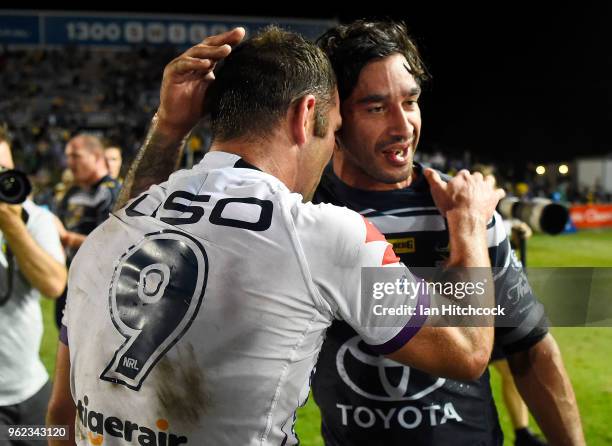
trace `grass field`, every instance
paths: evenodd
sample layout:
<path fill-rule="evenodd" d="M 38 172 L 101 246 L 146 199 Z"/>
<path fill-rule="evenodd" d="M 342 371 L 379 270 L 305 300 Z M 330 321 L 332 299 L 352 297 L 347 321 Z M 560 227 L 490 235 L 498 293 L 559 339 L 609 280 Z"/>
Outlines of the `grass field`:
<path fill-rule="evenodd" d="M 588 445 L 612 445 L 612 434 L 609 428 L 609 418 L 612 414 L 612 328 L 557 328 L 552 331 L 559 344 L 578 399 Z M 529 241 L 527 261 L 530 267 L 543 266 L 612 266 L 612 231 L 592 231 L 556 236 L 536 235 Z M 306 406 L 299 411 L 297 429 L 303 446 L 318 446 L 323 444 L 319 434 L 320 417 L 318 409 L 311 398 Z M 57 331 L 53 323 L 52 303 L 45 300 L 42 304 L 45 323 L 45 332 L 41 348 L 42 359 L 49 371 L 53 370 L 57 340 Z M 512 437 L 509 418 L 503 405 L 498 404 L 502 426 L 506 436 L 506 444 L 511 444 Z M 499 378 L 496 372 L 492 370 L 492 384 L 496 400 L 501 402 Z"/>

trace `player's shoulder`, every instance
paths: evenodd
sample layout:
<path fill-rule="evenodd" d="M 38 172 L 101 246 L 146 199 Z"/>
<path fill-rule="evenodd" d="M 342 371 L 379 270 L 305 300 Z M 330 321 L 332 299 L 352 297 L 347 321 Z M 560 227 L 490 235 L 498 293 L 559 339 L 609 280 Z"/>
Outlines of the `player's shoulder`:
<path fill-rule="evenodd" d="M 303 247 L 309 257 L 313 255 L 320 259 L 328 259 L 349 258 L 355 256 L 359 248 L 359 244 L 365 240 L 366 229 L 363 218 L 355 212 L 347 208 L 325 203 L 318 204 L 306 203 L 296 200 L 291 208 L 293 224 Z M 293 199 L 298 194 L 292 194 Z"/>
<path fill-rule="evenodd" d="M 294 216 L 295 226 L 299 237 L 307 252 L 321 260 L 344 265 L 358 264 L 362 266 L 378 266 L 398 261 L 384 235 L 370 222 L 359 214 L 347 208 L 324 203 L 320 204 L 306 204 L 300 203 L 300 212 Z"/>
<path fill-rule="evenodd" d="M 79 248 L 70 266 L 69 277 L 73 275 L 78 276 L 78 271 L 87 271 L 90 276 L 91 269 L 95 268 L 98 274 L 102 270 L 111 267 L 119 257 L 129 250 L 150 232 L 155 232 L 161 229 L 147 224 L 150 220 L 147 216 L 140 219 L 131 219 L 129 224 L 123 218 L 111 213 L 108 217 L 89 234 Z"/>
<path fill-rule="evenodd" d="M 305 231 L 317 233 L 323 237 L 328 238 L 342 239 L 346 241 L 355 240 L 365 240 L 366 236 L 366 227 L 364 218 L 356 212 L 344 207 L 326 203 L 315 204 L 298 202 L 295 206 L 293 215 L 298 231 Z"/>

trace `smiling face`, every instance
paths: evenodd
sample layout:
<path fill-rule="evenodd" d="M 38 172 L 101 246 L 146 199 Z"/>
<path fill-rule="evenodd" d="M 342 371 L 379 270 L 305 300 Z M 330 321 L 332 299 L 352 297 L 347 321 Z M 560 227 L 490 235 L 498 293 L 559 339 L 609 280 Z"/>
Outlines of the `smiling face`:
<path fill-rule="evenodd" d="M 420 135 L 421 119 L 418 101 L 421 89 L 410 71 L 409 65 L 405 57 L 399 54 L 394 54 L 380 59 L 374 60 L 366 65 L 360 72 L 357 84 L 348 98 L 341 104 L 342 128 L 339 134 L 340 148 L 334 152 L 334 171 L 344 182 L 353 187 L 372 190 L 387 190 L 406 187 L 411 181 L 413 155 Z"/>

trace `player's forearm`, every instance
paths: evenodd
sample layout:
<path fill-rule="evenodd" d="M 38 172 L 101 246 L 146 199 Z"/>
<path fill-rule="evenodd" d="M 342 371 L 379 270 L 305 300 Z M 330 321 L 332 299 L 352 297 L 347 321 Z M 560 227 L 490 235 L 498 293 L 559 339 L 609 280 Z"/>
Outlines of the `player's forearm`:
<path fill-rule="evenodd" d="M 462 211 L 452 212 L 447 212 L 447 218 L 449 233 L 449 241 L 450 257 L 448 263 L 448 267 L 490 267 L 490 260 L 488 254 L 486 239 L 486 222 L 482 220 L 479 216 Z"/>
<path fill-rule="evenodd" d="M 392 359 L 403 364 L 413 367 L 435 376 L 465 381 L 478 379 L 487 367 L 490 354 L 478 347 L 474 347 L 474 342 L 468 341 L 463 328 L 453 327 L 423 327 L 410 341 L 398 350 L 387 356 Z M 475 328 L 468 328 L 472 331 L 479 331 Z"/>
<path fill-rule="evenodd" d="M 184 141 L 188 133 L 164 124 L 156 115 L 153 119 L 145 141 L 131 165 L 114 208 L 116 210 L 121 208 L 131 199 L 147 189 L 152 185 L 166 180 L 177 168 L 180 158 Z"/>
<path fill-rule="evenodd" d="M 508 360 L 518 389 L 548 441 L 550 445 L 569 445 L 574 446 L 586 444 L 582 428 L 578 407 L 572 385 L 565 369 L 559 349 L 552 335 L 548 334 L 545 338 L 525 352 L 520 352 L 510 356 Z"/>
<path fill-rule="evenodd" d="M 65 288 L 67 277 L 67 273 L 65 265 L 56 260 L 44 250 L 40 246 L 33 238 L 22 221 L 17 221 L 12 225 L 4 230 L 4 236 L 13 254 L 21 272 L 30 284 L 44 295 L 51 298 L 55 298 L 59 296 Z"/>
<path fill-rule="evenodd" d="M 486 221 L 474 215 L 463 212 L 447 212 L 447 218 L 449 229 L 449 242 L 450 256 L 447 267 L 455 269 L 456 280 L 483 284 L 485 292 L 481 295 L 477 295 L 455 300 L 456 303 L 466 306 L 489 308 L 494 305 L 494 289 L 486 238 Z M 483 373 L 492 349 L 494 334 L 494 316 L 478 316 L 477 318 L 471 317 L 473 323 L 466 323 L 461 326 L 457 327 L 453 335 L 457 338 L 458 345 L 462 345 L 465 352 L 477 358 L 486 358 L 484 363 L 477 359 L 476 363 L 482 365 Z"/>
<path fill-rule="evenodd" d="M 46 426 L 68 426 L 68 440 L 49 437 L 47 444 L 49 446 L 65 446 L 76 445 L 75 438 L 75 428 L 76 410 L 74 407 L 70 408 L 64 408 L 64 410 L 58 410 L 50 406 L 49 407 L 46 420 Z"/>
<path fill-rule="evenodd" d="M 56 359 L 56 367 L 52 393 L 49 403 L 46 421 L 48 426 L 53 425 L 67 425 L 69 428 L 69 441 L 63 440 L 49 440 L 48 446 L 64 446 L 68 444 L 75 445 L 75 429 L 76 407 L 72 398 L 70 388 L 70 364 L 69 347 L 59 341 Z"/>

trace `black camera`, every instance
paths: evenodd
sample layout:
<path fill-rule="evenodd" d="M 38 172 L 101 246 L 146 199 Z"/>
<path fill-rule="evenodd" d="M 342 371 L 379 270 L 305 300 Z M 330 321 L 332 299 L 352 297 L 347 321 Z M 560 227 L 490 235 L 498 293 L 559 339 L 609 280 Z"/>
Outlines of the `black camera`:
<path fill-rule="evenodd" d="M 11 204 L 20 204 L 24 202 L 32 190 L 31 184 L 26 175 L 26 174 L 17 170 L 9 169 L 0 171 L 0 202 L 3 202 Z"/>
<path fill-rule="evenodd" d="M 544 198 L 535 198 L 528 200 L 521 200 L 515 197 L 509 197 L 501 200 L 498 206 L 498 210 L 502 217 L 506 219 L 516 218 L 525 222 L 536 232 L 542 232 L 554 235 L 562 232 L 564 229 L 569 217 L 569 211 L 567 207 L 563 205 Z"/>

